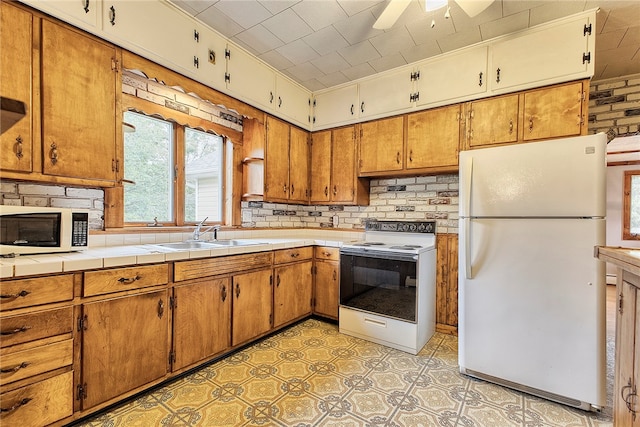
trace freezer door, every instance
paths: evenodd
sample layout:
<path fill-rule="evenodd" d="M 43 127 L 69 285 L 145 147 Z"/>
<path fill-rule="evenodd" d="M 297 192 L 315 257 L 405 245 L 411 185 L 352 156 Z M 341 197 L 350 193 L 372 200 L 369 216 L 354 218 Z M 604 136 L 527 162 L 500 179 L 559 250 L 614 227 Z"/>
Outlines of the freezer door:
<path fill-rule="evenodd" d="M 466 151 L 460 152 L 460 216 L 489 217 L 605 217 L 606 167 L 605 155 L 606 136 L 601 133 L 594 135 Z"/>
<path fill-rule="evenodd" d="M 605 283 L 604 264 L 593 257 L 593 247 L 604 243 L 605 221 L 588 219 L 479 219 L 468 221 L 468 234 L 460 234 L 459 285 L 459 361 L 462 373 L 470 370 L 511 382 L 595 405 L 605 405 Z M 465 251 L 465 245 L 470 245 L 470 251 Z"/>

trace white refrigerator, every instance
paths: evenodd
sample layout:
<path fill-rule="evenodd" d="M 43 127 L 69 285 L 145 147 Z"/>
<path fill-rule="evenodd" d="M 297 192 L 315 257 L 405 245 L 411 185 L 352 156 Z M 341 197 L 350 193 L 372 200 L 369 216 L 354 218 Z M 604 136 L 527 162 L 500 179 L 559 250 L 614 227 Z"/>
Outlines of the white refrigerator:
<path fill-rule="evenodd" d="M 582 409 L 598 410 L 606 404 L 606 365 L 605 264 L 594 258 L 594 246 L 605 244 L 606 135 L 598 134 L 578 137 L 466 151 L 460 153 L 459 262 L 459 365 L 462 373 Z"/>

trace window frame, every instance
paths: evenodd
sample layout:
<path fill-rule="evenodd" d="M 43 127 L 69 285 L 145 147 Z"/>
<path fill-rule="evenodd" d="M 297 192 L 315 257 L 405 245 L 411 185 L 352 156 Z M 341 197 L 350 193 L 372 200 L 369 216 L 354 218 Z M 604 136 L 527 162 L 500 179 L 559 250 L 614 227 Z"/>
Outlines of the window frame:
<path fill-rule="evenodd" d="M 624 170 L 623 189 L 623 211 L 622 209 L 623 219 L 622 224 L 623 240 L 640 240 L 640 234 L 631 233 L 631 215 L 632 187 L 631 183 L 634 176 L 640 176 L 640 170 Z M 636 196 L 640 198 L 640 195 Z"/>
<path fill-rule="evenodd" d="M 224 170 L 222 174 L 224 196 L 221 217 L 221 221 L 207 223 L 228 226 L 235 226 L 240 225 L 241 218 L 242 162 L 242 146 L 244 137 L 243 132 L 200 118 L 182 113 L 123 92 L 122 97 L 122 116 L 125 111 L 138 113 L 168 121 L 174 124 L 174 143 L 177 143 L 180 132 L 175 131 L 177 126 L 188 127 L 217 135 L 222 138 Z M 109 217 L 108 223 L 110 228 L 144 229 L 149 230 L 148 223 L 124 223 L 124 191 L 116 188 L 104 196 L 110 200 L 105 207 L 105 218 Z M 176 228 L 195 225 L 195 222 L 185 222 L 182 206 L 174 206 L 175 212 L 175 222 L 158 222 L 168 230 L 170 226 Z M 175 178 L 184 182 L 184 170 L 178 170 Z M 183 156 L 183 151 L 175 154 Z M 121 152 L 122 160 L 125 152 Z"/>

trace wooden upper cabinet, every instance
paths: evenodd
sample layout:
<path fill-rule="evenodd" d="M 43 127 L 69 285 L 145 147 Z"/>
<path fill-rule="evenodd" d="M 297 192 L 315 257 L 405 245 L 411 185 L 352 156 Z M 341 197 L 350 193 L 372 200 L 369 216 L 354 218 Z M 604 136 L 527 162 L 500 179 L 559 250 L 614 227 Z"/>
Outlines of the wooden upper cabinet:
<path fill-rule="evenodd" d="M 270 201 L 287 201 L 289 193 L 289 134 L 290 126 L 286 123 L 268 115 L 266 123 L 266 139 L 265 162 L 265 200 Z"/>
<path fill-rule="evenodd" d="M 330 193 L 332 202 L 338 202 L 346 204 L 368 204 L 369 191 L 368 182 L 365 184 L 358 180 L 356 166 L 356 131 L 354 125 L 333 130 L 333 140 Z"/>
<path fill-rule="evenodd" d="M 471 102 L 467 104 L 467 115 L 468 121 L 467 128 L 467 144 L 469 148 L 488 145 L 507 143 L 515 143 L 518 139 L 519 107 L 519 94 L 513 94 Z"/>
<path fill-rule="evenodd" d="M 42 23 L 41 78 L 46 84 L 42 84 L 42 96 L 43 174 L 104 181 L 115 181 L 117 168 L 116 143 L 116 132 L 122 132 L 117 127 L 116 110 L 117 96 L 120 92 L 116 51 L 114 47 L 45 19 Z"/>
<path fill-rule="evenodd" d="M 586 103 L 586 92 L 583 88 L 583 82 L 574 82 L 574 83 L 525 92 L 524 97 L 523 130 L 523 141 L 560 137 L 577 136 L 583 134 L 584 123 L 586 122 L 583 112 L 583 103 Z"/>
<path fill-rule="evenodd" d="M 406 169 L 424 169 L 446 167 L 452 167 L 457 168 L 460 137 L 460 124 L 461 106 L 458 104 L 447 107 L 439 108 L 407 115 L 407 124 Z"/>
<path fill-rule="evenodd" d="M 310 186 L 311 190 L 310 199 L 310 203 L 325 203 L 330 201 L 332 149 L 332 130 L 317 132 L 312 134 L 310 151 L 311 155 L 310 174 Z"/>
<path fill-rule="evenodd" d="M 396 117 L 368 122 L 360 124 L 360 158 L 359 171 L 361 176 L 370 173 L 399 171 L 403 169 L 403 142 L 403 116 Z"/>
<path fill-rule="evenodd" d="M 33 168 L 32 158 L 33 148 L 32 119 L 32 71 L 33 65 L 31 44 L 32 46 L 33 17 L 30 13 L 15 7 L 8 3 L 2 2 L 0 6 L 0 44 L 2 51 L 2 58 L 0 62 L 0 96 L 24 102 L 26 109 L 26 116 L 19 120 L 9 130 L 2 129 L 3 133 L 0 137 L 0 169 L 22 172 L 31 172 Z"/>
<path fill-rule="evenodd" d="M 290 127 L 289 150 L 289 202 L 308 204 L 309 198 L 309 156 L 310 152 L 309 147 L 309 133 L 296 127 Z"/>

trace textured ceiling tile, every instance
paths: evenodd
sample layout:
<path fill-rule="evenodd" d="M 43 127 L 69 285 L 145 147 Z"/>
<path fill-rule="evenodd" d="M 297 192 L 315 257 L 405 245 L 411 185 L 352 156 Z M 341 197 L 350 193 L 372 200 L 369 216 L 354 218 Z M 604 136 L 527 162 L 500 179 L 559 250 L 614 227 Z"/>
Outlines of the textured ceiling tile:
<path fill-rule="evenodd" d="M 345 20 L 335 23 L 334 26 L 343 37 L 351 44 L 356 44 L 384 32 L 381 30 L 377 30 L 372 27 L 375 22 L 374 16 L 368 11 L 364 11 Z"/>
<path fill-rule="evenodd" d="M 342 9 L 346 12 L 348 16 L 352 16 L 357 14 L 363 11 L 371 8 L 375 6 L 382 7 L 382 9 L 387 2 L 384 0 L 338 0 L 338 3 Z"/>
<path fill-rule="evenodd" d="M 275 50 L 289 60 L 296 64 L 307 62 L 316 58 L 319 56 L 313 49 L 301 40 L 296 41 L 280 47 Z"/>
<path fill-rule="evenodd" d="M 292 9 L 288 9 L 262 22 L 263 25 L 276 36 L 286 43 L 289 43 L 299 39 L 312 33 L 312 28 L 307 25 Z"/>
<path fill-rule="evenodd" d="M 443 52 L 447 52 L 473 44 L 481 41 L 481 36 L 480 32 L 479 27 L 473 27 L 466 31 L 462 32 L 458 32 L 449 36 L 437 40 L 438 43 Z"/>
<path fill-rule="evenodd" d="M 318 78 L 317 80 L 323 84 L 328 87 L 336 86 L 348 82 L 349 80 L 344 74 L 340 72 L 329 74 Z"/>
<path fill-rule="evenodd" d="M 320 7 L 318 7 L 318 2 L 314 1 L 300 2 L 291 9 L 306 22 L 315 31 L 322 29 L 336 22 L 347 18 L 348 16 L 343 9 L 339 6 L 337 2 L 333 0 L 323 0 Z"/>
<path fill-rule="evenodd" d="M 246 29 L 251 27 L 272 16 L 272 14 L 259 3 L 255 0 L 244 0 L 240 1 L 232 0 L 220 0 L 212 6 L 222 12 L 241 26 Z"/>
<path fill-rule="evenodd" d="M 325 74 L 330 74 L 341 70 L 346 69 L 351 67 L 351 65 L 345 61 L 343 57 L 336 52 L 333 52 L 329 54 L 316 59 L 311 62 L 319 69 Z"/>
<path fill-rule="evenodd" d="M 292 67 L 295 64 L 275 50 L 273 50 L 264 53 L 258 57 L 275 68 L 280 70 Z"/>
<path fill-rule="evenodd" d="M 286 9 L 291 7 L 298 3 L 299 3 L 303 0 L 258 0 L 261 5 L 274 15 L 281 12 Z"/>
<path fill-rule="evenodd" d="M 332 26 L 330 26 L 303 38 L 303 40 L 317 52 L 321 55 L 325 55 L 349 45 L 345 38 Z"/>
<path fill-rule="evenodd" d="M 407 64 L 406 60 L 404 58 L 399 52 L 395 54 L 376 59 L 368 62 L 374 68 L 377 73 L 389 70 Z"/>
<path fill-rule="evenodd" d="M 528 28 L 529 18 L 529 11 L 527 10 L 514 14 L 497 20 L 484 23 L 480 25 L 480 29 L 482 37 L 482 40 L 487 40 L 506 34 L 522 30 Z"/>
<path fill-rule="evenodd" d="M 539 24 L 583 11 L 585 2 L 580 1 L 561 1 L 557 2 L 550 2 L 546 3 L 541 6 L 531 9 L 530 14 L 530 26 L 540 25 Z"/>
<path fill-rule="evenodd" d="M 398 28 L 384 33 L 370 39 L 371 43 L 378 52 L 383 56 L 397 54 L 402 49 L 416 45 L 405 26 Z"/>
<path fill-rule="evenodd" d="M 380 57 L 380 55 L 377 51 L 372 45 L 369 41 L 364 41 L 355 45 L 346 47 L 339 50 L 338 53 L 352 66 L 356 66 L 369 61 Z"/>
<path fill-rule="evenodd" d="M 405 59 L 407 63 L 411 63 L 419 61 L 423 59 L 432 57 L 443 53 L 440 48 L 438 44 L 434 39 L 425 43 L 406 49 L 404 49 L 400 52 Z"/>
<path fill-rule="evenodd" d="M 343 71 L 342 73 L 347 76 L 351 80 L 355 80 L 361 78 L 366 77 L 375 73 L 375 70 L 367 63 L 362 64 Z"/>
<path fill-rule="evenodd" d="M 447 21 L 442 14 L 435 15 L 431 14 L 420 20 L 411 23 L 407 25 L 407 28 L 416 45 L 418 45 L 436 40 L 451 34 L 455 33 L 455 29 L 453 25 L 453 21 L 449 19 Z M 435 24 L 433 28 L 431 26 L 432 20 L 435 20 Z"/>
<path fill-rule="evenodd" d="M 283 42 L 269 31 L 263 25 L 257 25 L 236 35 L 232 40 L 237 41 L 245 46 L 249 46 L 249 50 L 256 55 L 259 55 L 283 45 Z"/>
<path fill-rule="evenodd" d="M 303 82 L 304 86 L 308 89 L 312 91 L 317 91 L 326 88 L 327 86 L 322 83 L 318 80 L 314 78 Z"/>
<path fill-rule="evenodd" d="M 196 17 L 204 23 L 217 31 L 226 37 L 231 38 L 244 30 L 244 28 L 220 11 L 214 7 L 209 7 L 197 15 Z"/>
<path fill-rule="evenodd" d="M 307 62 L 296 66 L 288 68 L 286 72 L 296 79 L 300 81 L 304 81 L 320 77 L 325 74 L 309 62 Z"/>

